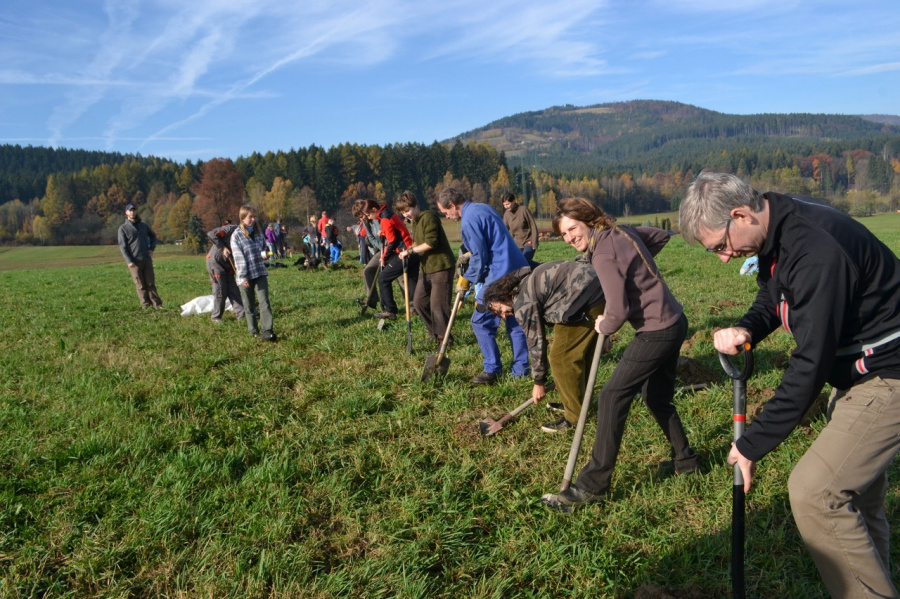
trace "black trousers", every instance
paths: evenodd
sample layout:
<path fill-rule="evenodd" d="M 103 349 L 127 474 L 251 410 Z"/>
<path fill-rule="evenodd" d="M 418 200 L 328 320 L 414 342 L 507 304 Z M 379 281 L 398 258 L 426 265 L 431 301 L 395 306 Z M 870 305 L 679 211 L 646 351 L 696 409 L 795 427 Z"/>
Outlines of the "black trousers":
<path fill-rule="evenodd" d="M 378 280 L 380 298 L 383 312 L 398 314 L 398 308 L 394 298 L 392 283 L 403 276 L 403 261 L 395 253 L 385 262 Z M 408 292 L 411 303 L 417 285 L 419 266 L 419 256 L 413 253 L 407 260 L 407 275 L 409 288 Z"/>
<path fill-rule="evenodd" d="M 603 494 L 608 491 L 631 404 L 638 392 L 642 393 L 645 405 L 654 417 L 671 445 L 676 466 L 680 468 L 696 462 L 697 458 L 690 447 L 679 416 L 673 402 L 677 365 L 681 346 L 687 332 L 688 322 L 683 314 L 674 325 L 662 330 L 636 334 L 610 378 L 598 395 L 597 431 L 590 460 L 581 470 L 577 479 L 577 488 L 595 494 Z"/>

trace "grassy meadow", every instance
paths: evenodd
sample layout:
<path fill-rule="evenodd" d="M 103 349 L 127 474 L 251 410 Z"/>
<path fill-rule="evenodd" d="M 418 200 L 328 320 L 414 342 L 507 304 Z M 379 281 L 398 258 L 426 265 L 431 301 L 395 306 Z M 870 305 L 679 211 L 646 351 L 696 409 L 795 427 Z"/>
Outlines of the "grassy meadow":
<path fill-rule="evenodd" d="M 406 355 L 406 326 L 401 320 L 378 332 L 373 317 L 360 318 L 354 299 L 362 294 L 361 268 L 350 251 L 337 269 L 309 273 L 290 266 L 269 271 L 277 344 L 262 344 L 229 314 L 220 326 L 204 315 L 181 317 L 179 305 L 210 292 L 202 256 L 184 256 L 172 245 L 157 252 L 156 275 L 165 310 L 142 312 L 117 248 L 14 248 L 0 253 L 0 597 L 572 597 L 709 598 L 730 596 L 729 565 L 732 470 L 724 464 L 732 435 L 731 390 L 711 346 L 711 330 L 734 323 L 753 299 L 755 280 L 737 275 L 741 260 L 726 265 L 676 236 L 657 261 L 687 313 L 691 326 L 681 354 L 692 360 L 694 381 L 708 377 L 709 389 L 678 395 L 678 407 L 692 444 L 704 458 L 701 476 L 664 477 L 657 464 L 669 456 L 665 439 L 640 401 L 633 403 L 609 501 L 565 515 L 550 512 L 538 502 L 543 493 L 558 491 L 572 436 L 542 434 L 540 425 L 556 418 L 542 404 L 527 410 L 493 437 L 481 439 L 477 424 L 486 417 L 498 418 L 530 397 L 531 381 L 505 378 L 496 387 L 472 387 L 467 381 L 481 370 L 481 358 L 468 321 L 473 305 L 465 305 L 455 326 L 450 369 L 445 380 L 419 382 L 427 353 L 424 326 L 413 320 L 414 354 Z M 788 473 L 825 422 L 818 414 L 760 463 L 748 502 L 746 564 L 747 597 L 812 598 L 826 595 L 790 516 L 786 486 Z M 752 416 L 778 383 L 793 342 L 781 331 L 756 348 L 756 372 L 748 386 L 748 413 Z M 863 221 L 900 253 L 900 214 Z M 618 334 L 597 378 L 602 385 L 631 337 L 630 329 Z M 557 240 L 540 244 L 539 261 L 574 258 L 574 250 Z M 586 461 L 595 429 L 590 413 L 578 468 Z M 896 486 L 889 491 L 889 514 L 897 520 L 900 497 Z M 900 563 L 900 542 L 895 531 L 893 563 Z M 509 344 L 500 342 L 508 363 Z"/>

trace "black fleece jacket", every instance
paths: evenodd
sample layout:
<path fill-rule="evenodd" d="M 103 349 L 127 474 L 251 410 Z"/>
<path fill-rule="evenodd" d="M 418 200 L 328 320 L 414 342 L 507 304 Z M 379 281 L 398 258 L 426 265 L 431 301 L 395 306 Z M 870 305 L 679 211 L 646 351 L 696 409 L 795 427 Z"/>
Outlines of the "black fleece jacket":
<path fill-rule="evenodd" d="M 755 345 L 781 325 L 791 334 L 797 343 L 781 383 L 763 410 L 737 442 L 737 448 L 746 458 L 757 461 L 783 441 L 797 425 L 826 382 L 843 390 L 869 377 L 900 378 L 900 338 L 866 351 L 860 345 L 876 343 L 900 330 L 900 260 L 864 226 L 842 213 L 812 198 L 771 193 L 764 194 L 769 206 L 769 225 L 766 242 L 759 254 L 758 292 L 755 302 L 737 325 L 750 330 Z"/>

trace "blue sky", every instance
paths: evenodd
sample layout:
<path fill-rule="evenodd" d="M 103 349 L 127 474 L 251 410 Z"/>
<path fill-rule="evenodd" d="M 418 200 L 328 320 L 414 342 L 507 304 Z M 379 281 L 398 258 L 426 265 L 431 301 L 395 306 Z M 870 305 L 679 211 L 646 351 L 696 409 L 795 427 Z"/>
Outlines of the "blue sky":
<path fill-rule="evenodd" d="M 327 147 L 344 142 L 379 144 L 443 140 L 512 114 L 566 104 L 580 106 L 635 99 L 673 100 L 727 113 L 800 112 L 858 114 L 900 114 L 900 7 L 895 0 L 439 0 L 4 0 L 0 28 L 0 143 L 92 149 L 161 156 L 179 161 L 231 157 L 316 145 Z"/>

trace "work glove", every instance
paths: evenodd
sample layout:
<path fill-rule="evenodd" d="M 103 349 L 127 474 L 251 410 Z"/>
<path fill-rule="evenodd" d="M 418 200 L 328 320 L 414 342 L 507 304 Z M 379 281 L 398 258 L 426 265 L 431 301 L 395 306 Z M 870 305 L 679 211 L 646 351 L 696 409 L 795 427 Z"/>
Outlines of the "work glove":
<path fill-rule="evenodd" d="M 463 273 L 467 270 L 469 263 L 471 253 L 467 252 L 458 257 L 456 264 L 457 272 Z"/>
<path fill-rule="evenodd" d="M 461 291 L 464 293 L 469 290 L 471 284 L 469 280 L 466 279 L 462 276 L 460 276 L 457 281 L 456 286 L 456 292 L 458 295 Z"/>

